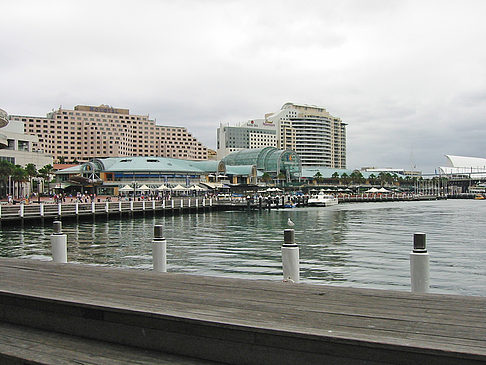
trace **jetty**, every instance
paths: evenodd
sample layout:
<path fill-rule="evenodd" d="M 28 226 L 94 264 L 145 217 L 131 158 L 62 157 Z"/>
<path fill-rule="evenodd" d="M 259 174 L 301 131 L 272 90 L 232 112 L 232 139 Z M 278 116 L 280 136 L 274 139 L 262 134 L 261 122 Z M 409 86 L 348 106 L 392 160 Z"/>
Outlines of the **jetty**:
<path fill-rule="evenodd" d="M 0 223 L 30 220 L 42 221 L 47 220 L 75 219 L 91 217 L 98 217 L 115 218 L 128 215 L 153 214 L 165 214 L 170 215 L 175 214 L 200 212 L 218 210 L 247 210 L 282 209 L 308 206 L 308 197 L 300 196 L 281 195 L 280 196 L 253 198 L 248 200 L 244 197 L 232 198 L 176 197 L 169 200 L 130 200 L 108 201 L 76 202 L 13 204 L 0 204 Z M 446 199 L 447 196 L 402 194 L 382 194 L 378 195 L 357 194 L 353 195 L 342 195 L 338 196 L 339 203 L 383 202 L 402 201 L 414 201 Z"/>
<path fill-rule="evenodd" d="M 0 363 L 5 364 L 51 364 L 151 364 L 155 363 L 198 364 L 386 364 L 486 364 L 486 298 L 433 294 L 413 294 L 409 292 L 362 289 L 317 285 L 284 283 L 280 281 L 250 280 L 192 275 L 76 264 L 59 264 L 47 261 L 0 258 Z"/>

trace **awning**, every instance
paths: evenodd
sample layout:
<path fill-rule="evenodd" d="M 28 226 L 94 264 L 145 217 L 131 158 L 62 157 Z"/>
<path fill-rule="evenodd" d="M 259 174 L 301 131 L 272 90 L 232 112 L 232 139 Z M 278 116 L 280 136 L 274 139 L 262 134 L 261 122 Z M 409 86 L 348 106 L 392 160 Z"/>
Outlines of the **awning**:
<path fill-rule="evenodd" d="M 134 190 L 133 188 L 128 185 L 126 185 L 118 190 L 121 192 L 130 192 Z"/>

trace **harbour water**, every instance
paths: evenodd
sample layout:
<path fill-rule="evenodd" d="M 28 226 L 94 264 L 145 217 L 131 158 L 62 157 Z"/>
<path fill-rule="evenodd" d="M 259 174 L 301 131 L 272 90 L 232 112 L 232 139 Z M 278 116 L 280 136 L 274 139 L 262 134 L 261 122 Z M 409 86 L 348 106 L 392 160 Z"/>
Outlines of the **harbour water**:
<path fill-rule="evenodd" d="M 323 208 L 312 207 L 265 211 L 210 212 L 177 216 L 149 215 L 145 217 L 104 220 L 98 218 L 94 221 L 63 222 L 63 232 L 68 235 L 68 261 L 73 262 L 132 268 L 150 269 L 153 229 L 154 224 L 162 224 L 168 244 L 168 271 L 203 275 L 275 280 L 282 280 L 281 255 L 280 249 L 289 217 L 295 224 L 295 236 L 300 248 L 301 280 L 309 283 L 410 291 L 409 257 L 415 232 L 427 233 L 427 244 L 430 255 L 430 271 L 431 292 L 453 294 L 486 296 L 486 202 L 471 200 L 448 200 L 444 201 L 352 203 Z M 50 260 L 50 237 L 53 225 L 26 225 L 4 225 L 0 231 L 0 256 Z"/>

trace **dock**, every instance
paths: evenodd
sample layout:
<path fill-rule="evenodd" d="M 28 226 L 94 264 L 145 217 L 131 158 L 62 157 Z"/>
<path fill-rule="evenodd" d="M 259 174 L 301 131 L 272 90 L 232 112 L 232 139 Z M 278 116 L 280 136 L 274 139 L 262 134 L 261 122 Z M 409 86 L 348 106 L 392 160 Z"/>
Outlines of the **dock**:
<path fill-rule="evenodd" d="M 435 294 L 416 294 L 400 291 L 362 289 L 261 280 L 251 280 L 170 273 L 158 273 L 151 270 L 139 270 L 22 259 L 0 258 L 0 363 L 15 364 L 57 363 L 62 364 L 142 364 L 157 363 L 194 364 L 198 363 L 255 364 L 480 364 L 486 363 L 486 298 Z"/>
<path fill-rule="evenodd" d="M 226 198 L 178 197 L 167 200 L 159 200 L 101 201 L 83 202 L 36 203 L 24 204 L 0 204 L 0 223 L 22 221 L 35 221 L 89 218 L 93 217 L 114 218 L 119 218 L 120 216 L 148 214 L 165 214 L 169 215 L 187 213 L 193 213 L 217 210 L 251 210 L 274 209 L 284 209 L 292 207 L 301 207 L 308 206 L 307 197 L 276 196 L 247 200 L 243 198 Z M 339 203 L 385 202 L 400 201 L 415 201 L 445 199 L 447 197 L 440 197 L 432 195 L 383 194 L 379 195 L 369 195 L 361 194 L 357 195 L 338 196 Z"/>

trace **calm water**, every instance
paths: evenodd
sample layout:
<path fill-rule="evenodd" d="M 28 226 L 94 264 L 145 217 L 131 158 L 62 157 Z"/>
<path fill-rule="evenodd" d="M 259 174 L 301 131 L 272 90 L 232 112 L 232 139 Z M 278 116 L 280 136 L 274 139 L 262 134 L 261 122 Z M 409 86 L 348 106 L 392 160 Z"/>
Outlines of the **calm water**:
<path fill-rule="evenodd" d="M 302 281 L 311 283 L 386 289 L 410 290 L 409 267 L 409 256 L 412 246 L 414 232 L 426 232 L 431 262 L 431 292 L 442 293 L 486 296 L 486 202 L 470 200 L 450 200 L 446 201 L 342 204 L 325 208 L 301 208 L 255 212 L 218 212 L 173 216 L 165 216 L 93 222 L 63 223 L 63 231 L 68 234 L 68 261 L 136 268 L 151 268 L 151 243 L 154 224 L 162 224 L 168 244 L 168 271 L 220 276 L 280 280 L 282 276 L 280 248 L 289 217 L 295 222 L 296 240 L 300 247 Z M 50 260 L 50 236 L 52 230 L 50 222 L 46 227 L 35 226 L 13 227 L 4 226 L 0 232 L 0 256 Z"/>

